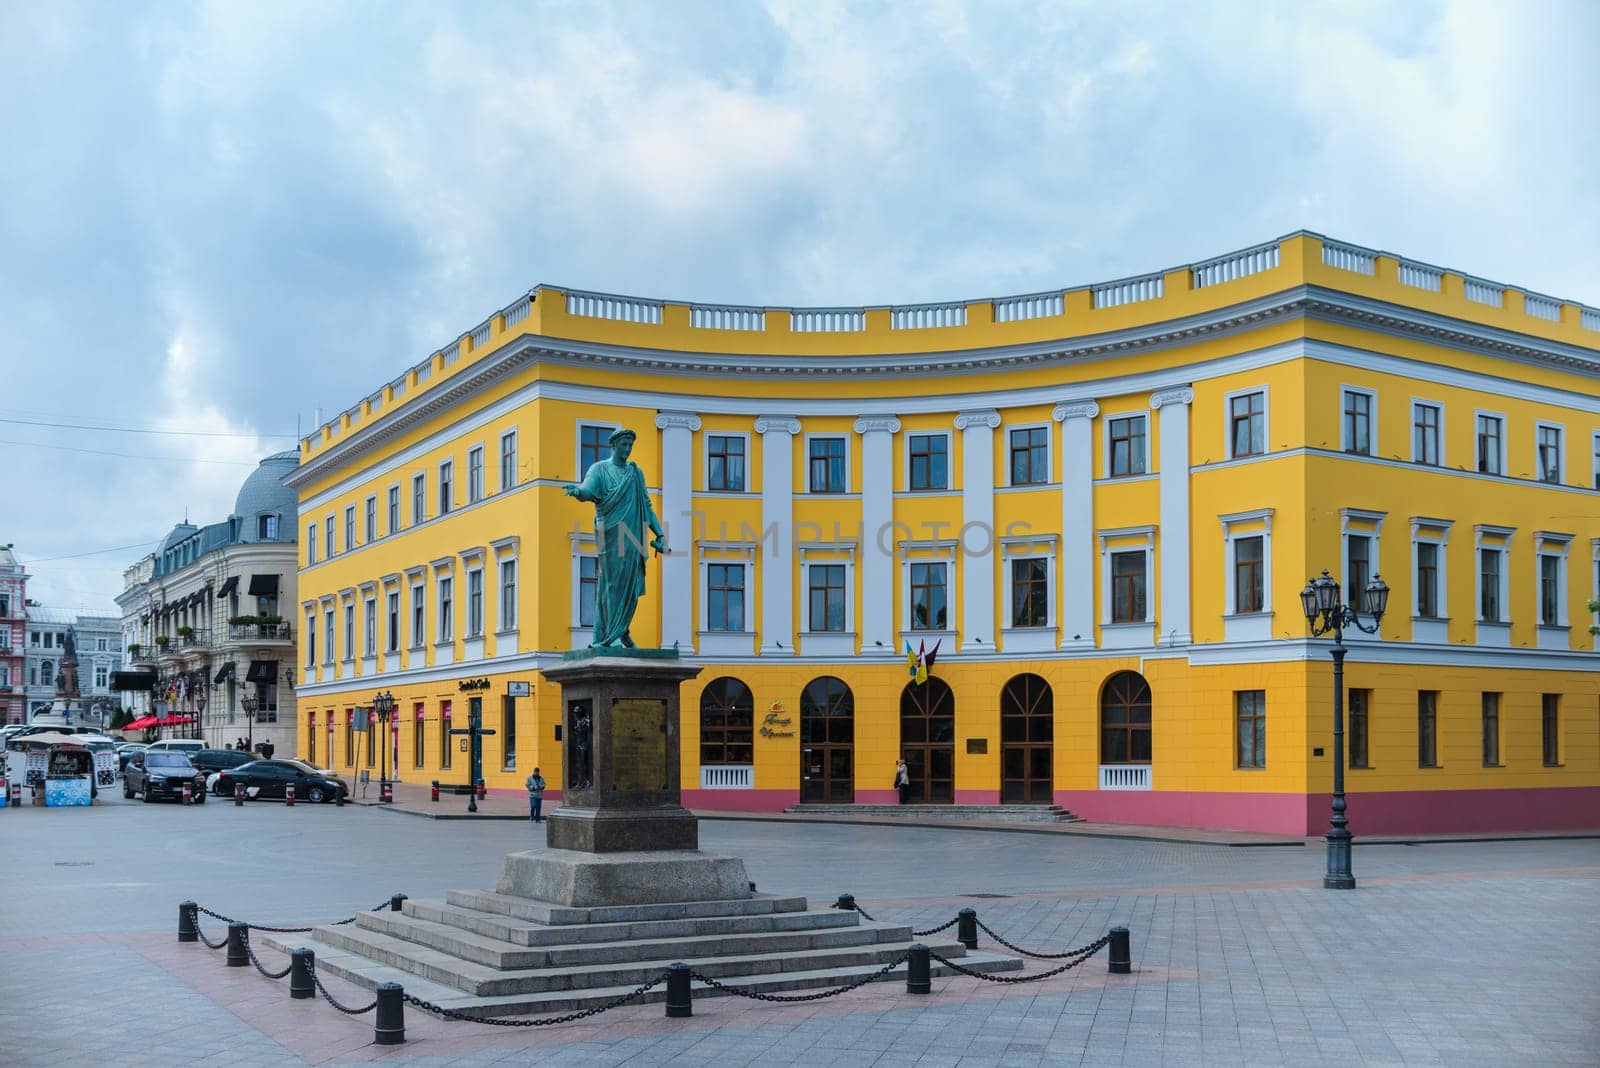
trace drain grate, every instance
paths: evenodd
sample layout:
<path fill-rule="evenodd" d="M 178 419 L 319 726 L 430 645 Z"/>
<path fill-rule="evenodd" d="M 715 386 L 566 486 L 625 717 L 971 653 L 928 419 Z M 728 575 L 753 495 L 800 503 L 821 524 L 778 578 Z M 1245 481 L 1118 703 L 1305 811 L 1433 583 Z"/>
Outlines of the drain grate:
<path fill-rule="evenodd" d="M 59 861 L 54 863 L 54 866 L 63 867 L 80 867 L 93 866 L 95 862 L 91 861 Z"/>
<path fill-rule="evenodd" d="M 968 898 L 991 899 L 1009 899 L 1012 895 L 1000 893 L 993 893 L 978 892 L 960 895 Z"/>

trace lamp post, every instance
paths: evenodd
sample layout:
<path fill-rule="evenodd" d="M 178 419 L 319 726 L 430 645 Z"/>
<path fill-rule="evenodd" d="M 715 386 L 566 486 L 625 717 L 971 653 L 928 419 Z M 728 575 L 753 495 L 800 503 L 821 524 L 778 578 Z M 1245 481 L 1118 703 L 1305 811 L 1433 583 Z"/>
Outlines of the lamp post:
<path fill-rule="evenodd" d="M 247 692 L 241 699 L 241 705 L 247 717 L 247 752 L 254 752 L 253 737 L 253 725 L 259 702 L 257 696 L 252 692 Z"/>
<path fill-rule="evenodd" d="M 380 802 L 391 800 L 387 777 L 387 759 L 389 744 L 389 721 L 395 707 L 395 700 L 391 692 L 380 692 L 374 696 L 373 705 L 378 721 L 380 741 Z"/>
<path fill-rule="evenodd" d="M 1354 889 L 1356 884 L 1351 868 L 1351 835 L 1347 828 L 1344 774 L 1343 662 L 1347 651 L 1342 640 L 1345 626 L 1353 626 L 1365 633 L 1376 634 L 1387 603 L 1389 587 L 1375 574 L 1362 591 L 1362 609 L 1373 618 L 1370 627 L 1363 622 L 1358 610 L 1342 603 L 1340 585 L 1325 568 L 1319 577 L 1309 581 L 1301 592 L 1302 606 L 1312 638 L 1331 632 L 1335 640 L 1331 652 L 1333 660 L 1333 775 L 1330 828 L 1326 835 L 1326 869 L 1323 887 L 1330 889 Z"/>

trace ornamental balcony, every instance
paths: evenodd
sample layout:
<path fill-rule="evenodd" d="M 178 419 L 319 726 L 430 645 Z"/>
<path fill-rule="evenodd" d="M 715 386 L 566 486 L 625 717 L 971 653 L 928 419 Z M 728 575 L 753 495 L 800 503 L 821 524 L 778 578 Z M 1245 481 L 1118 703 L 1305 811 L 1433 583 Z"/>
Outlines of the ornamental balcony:
<path fill-rule="evenodd" d="M 1152 769 L 1150 764 L 1101 764 L 1099 768 L 1099 789 L 1103 791 L 1148 791 L 1152 789 Z"/>
<path fill-rule="evenodd" d="M 706 790 L 718 790 L 753 789 L 753 765 L 701 765 L 700 788 Z"/>
<path fill-rule="evenodd" d="M 257 645 L 291 645 L 293 641 L 291 624 L 285 622 L 277 623 L 231 623 L 227 625 L 227 641 L 234 643 Z"/>

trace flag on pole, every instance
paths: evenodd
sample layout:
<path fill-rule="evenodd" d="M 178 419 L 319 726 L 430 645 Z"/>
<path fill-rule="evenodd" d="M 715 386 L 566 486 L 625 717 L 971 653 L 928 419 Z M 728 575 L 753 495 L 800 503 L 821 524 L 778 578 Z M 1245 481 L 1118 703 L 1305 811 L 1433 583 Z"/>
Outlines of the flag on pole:
<path fill-rule="evenodd" d="M 926 683 L 928 676 L 925 643 L 919 643 L 916 666 L 914 674 L 915 680 L 919 685 Z"/>
<path fill-rule="evenodd" d="M 942 638 L 935 643 L 934 647 L 926 652 L 924 663 L 925 668 L 930 672 L 934 665 L 939 648 L 942 643 Z"/>
<path fill-rule="evenodd" d="M 917 673 L 919 657 L 917 651 L 912 648 L 907 639 L 906 644 L 906 650 L 908 673 L 910 676 L 915 677 Z"/>

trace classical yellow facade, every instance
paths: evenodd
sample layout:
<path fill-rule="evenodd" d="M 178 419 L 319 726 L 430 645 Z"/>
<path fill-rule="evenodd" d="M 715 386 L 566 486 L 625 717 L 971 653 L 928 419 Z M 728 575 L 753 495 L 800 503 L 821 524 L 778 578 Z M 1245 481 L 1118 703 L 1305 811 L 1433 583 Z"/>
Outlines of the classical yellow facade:
<path fill-rule="evenodd" d="M 1031 295 L 909 307 L 753 308 L 646 300 L 540 286 L 306 437 L 300 449 L 300 755 L 349 772 L 391 761 L 403 780 L 467 782 L 461 727 L 481 708 L 487 786 L 515 791 L 535 764 L 560 784 L 562 702 L 539 670 L 590 639 L 594 567 L 593 509 L 562 494 L 627 426 L 672 551 L 651 561 L 632 634 L 642 645 L 674 646 L 704 670 L 683 692 L 682 778 L 690 807 L 757 809 L 892 801 L 895 760 L 908 759 L 911 801 L 1059 804 L 1092 819 L 1316 833 L 1325 826 L 1334 748 L 1330 639 L 1310 637 L 1299 594 L 1325 568 L 1355 605 L 1378 573 L 1391 591 L 1377 635 L 1346 630 L 1350 819 L 1355 832 L 1600 826 L 1600 663 L 1586 605 L 1600 579 L 1600 311 L 1302 232 L 1240 252 L 1138 278 Z M 386 756 L 358 723 L 381 690 L 398 706 Z M 920 684 L 907 652 L 938 651 Z"/>

